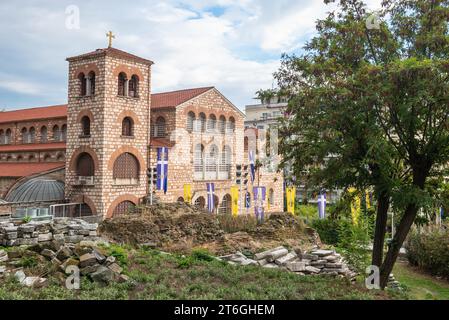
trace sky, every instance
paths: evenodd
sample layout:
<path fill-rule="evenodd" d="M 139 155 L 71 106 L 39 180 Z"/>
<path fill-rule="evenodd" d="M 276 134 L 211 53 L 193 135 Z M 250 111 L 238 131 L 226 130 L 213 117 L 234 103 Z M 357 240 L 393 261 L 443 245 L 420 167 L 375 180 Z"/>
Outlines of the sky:
<path fill-rule="evenodd" d="M 196 87 L 214 86 L 243 111 L 245 104 L 255 104 L 254 95 L 257 90 L 271 88 L 276 85 L 272 74 L 278 69 L 282 53 L 300 53 L 303 46 L 315 34 L 315 21 L 323 17 L 333 8 L 325 5 L 322 0 L 190 0 L 186 1 L 170 0 L 166 1 L 138 0 L 129 1 L 117 0 L 22 0 L 20 1 L 0 1 L 0 110 L 5 110 L 67 103 L 67 75 L 68 65 L 65 58 L 107 47 L 106 31 L 112 30 L 116 36 L 112 46 L 156 62 L 152 70 L 152 93 Z M 369 4 L 374 10 L 379 0 L 369 0 Z"/>

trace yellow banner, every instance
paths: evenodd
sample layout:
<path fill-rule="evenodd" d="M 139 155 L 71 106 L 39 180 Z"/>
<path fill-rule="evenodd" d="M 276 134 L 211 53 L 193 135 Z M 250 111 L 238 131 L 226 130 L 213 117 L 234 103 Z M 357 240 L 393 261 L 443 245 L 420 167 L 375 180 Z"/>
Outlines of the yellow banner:
<path fill-rule="evenodd" d="M 231 189 L 231 197 L 232 201 L 231 206 L 231 211 L 233 216 L 237 216 L 239 207 L 238 208 L 239 191 L 239 187 L 237 186 L 232 186 Z"/>
<path fill-rule="evenodd" d="M 295 204 L 296 192 L 296 188 L 294 187 L 287 187 L 286 190 L 287 208 L 287 212 L 291 213 L 293 216 L 295 213 Z"/>
<path fill-rule="evenodd" d="M 192 200 L 192 189 L 191 184 L 185 184 L 184 187 L 184 201 L 189 204 L 191 204 Z"/>
<path fill-rule="evenodd" d="M 351 215 L 353 223 L 353 224 L 358 225 L 359 220 L 361 211 L 361 199 L 356 189 L 354 188 L 349 188 L 348 190 L 351 195 L 353 196 L 353 200 L 351 202 Z"/>
<path fill-rule="evenodd" d="M 370 192 L 366 191 L 366 209 L 370 209 L 371 208 L 370 197 L 369 193 Z"/>

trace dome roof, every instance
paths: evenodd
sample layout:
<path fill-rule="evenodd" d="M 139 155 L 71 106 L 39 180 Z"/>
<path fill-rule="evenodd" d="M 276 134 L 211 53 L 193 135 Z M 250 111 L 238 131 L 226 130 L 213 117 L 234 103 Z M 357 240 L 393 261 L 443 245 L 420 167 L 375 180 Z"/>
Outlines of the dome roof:
<path fill-rule="evenodd" d="M 19 185 L 15 188 L 7 195 L 5 200 L 8 202 L 31 202 L 54 201 L 64 200 L 64 183 L 60 181 L 39 178 L 35 178 L 26 181 Z"/>

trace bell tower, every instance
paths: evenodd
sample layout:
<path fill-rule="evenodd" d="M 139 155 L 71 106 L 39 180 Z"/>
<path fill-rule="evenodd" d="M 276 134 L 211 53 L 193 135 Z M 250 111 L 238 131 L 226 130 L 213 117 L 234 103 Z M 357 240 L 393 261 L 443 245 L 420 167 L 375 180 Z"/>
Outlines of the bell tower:
<path fill-rule="evenodd" d="M 149 136 L 150 101 L 151 95 L 151 67 L 153 62 L 111 47 L 68 58 L 69 66 L 67 133 L 67 150 L 65 192 L 68 199 L 74 203 L 82 203 L 83 214 L 99 215 L 105 218 L 131 211 L 147 193 L 146 173 Z M 108 36 L 111 43 L 113 36 L 110 32 Z"/>

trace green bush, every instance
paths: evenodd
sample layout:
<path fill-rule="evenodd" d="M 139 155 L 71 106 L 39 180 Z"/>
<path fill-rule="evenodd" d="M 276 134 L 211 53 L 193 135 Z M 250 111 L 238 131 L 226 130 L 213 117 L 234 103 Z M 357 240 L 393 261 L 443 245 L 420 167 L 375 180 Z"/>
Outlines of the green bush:
<path fill-rule="evenodd" d="M 405 245 L 407 252 L 407 257 L 410 263 L 423 269 L 435 275 L 441 276 L 449 279 L 449 232 L 447 231 L 436 230 L 426 233 L 420 233 L 416 231 L 411 232 Z"/>
<path fill-rule="evenodd" d="M 335 219 L 331 219 L 327 218 L 329 219 L 315 220 L 312 222 L 312 226 L 318 233 L 322 242 L 323 242 L 330 245 L 337 245 L 337 244 L 339 240 L 339 234 L 338 230 L 339 220 Z"/>

